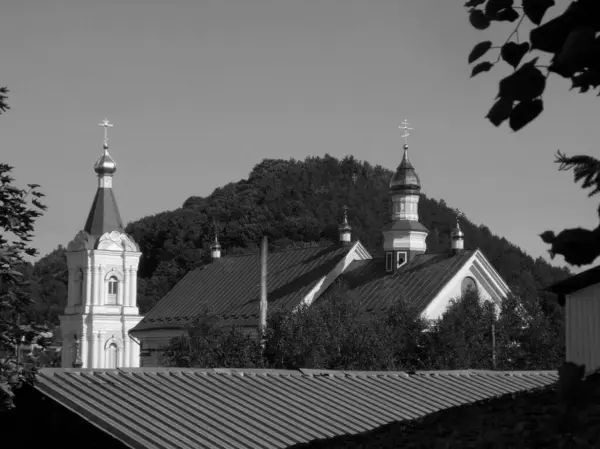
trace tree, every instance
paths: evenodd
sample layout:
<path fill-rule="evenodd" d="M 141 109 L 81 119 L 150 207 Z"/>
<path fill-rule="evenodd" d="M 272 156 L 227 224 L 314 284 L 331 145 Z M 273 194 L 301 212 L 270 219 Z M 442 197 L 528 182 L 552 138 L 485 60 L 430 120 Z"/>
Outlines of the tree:
<path fill-rule="evenodd" d="M 494 125 L 498 126 L 507 120 L 513 131 L 519 131 L 543 112 L 543 95 L 550 72 L 572 81 L 572 89 L 578 89 L 581 94 L 600 87 L 600 35 L 596 36 L 600 29 L 600 3 L 596 0 L 574 0 L 562 14 L 542 24 L 548 10 L 555 6 L 555 0 L 522 0 L 522 7 L 514 6 L 514 0 L 468 0 L 465 5 L 469 12 L 469 20 L 476 29 L 483 30 L 488 28 L 492 22 L 518 22 L 504 44 L 495 48 L 490 40 L 480 42 L 471 50 L 468 60 L 470 64 L 476 62 L 492 49 L 500 50 L 496 60 L 479 62 L 472 69 L 472 76 L 489 71 L 502 60 L 514 68 L 513 73 L 500 80 L 497 100 L 485 117 Z M 563 230 L 557 235 L 552 231 L 546 231 L 540 235 L 544 242 L 551 245 L 549 252 L 552 258 L 557 254 L 563 255 L 567 263 L 578 266 L 591 264 L 600 254 L 600 226 L 592 230 L 577 228 Z M 600 192 L 600 160 L 587 156 L 568 157 L 558 150 L 555 161 L 560 165 L 560 170 L 574 170 L 575 182 L 583 180 L 583 188 L 593 188 L 590 196 Z M 529 40 L 519 37 L 519 29 L 525 19 L 535 25 L 529 35 Z M 530 58 L 526 62 L 522 62 L 526 55 L 533 50 L 549 56 L 548 64 L 538 63 L 539 56 Z"/>
<path fill-rule="evenodd" d="M 32 357 L 25 361 L 21 360 L 21 345 L 44 344 L 50 335 L 44 333 L 45 327 L 32 324 L 32 302 L 27 281 L 24 274 L 26 267 L 25 255 L 34 256 L 38 253 L 30 244 L 33 234 L 35 221 L 47 207 L 39 201 L 44 195 L 38 191 L 39 185 L 29 183 L 27 191 L 13 186 L 13 179 L 9 174 L 13 167 L 0 163 L 0 227 L 2 231 L 0 238 L 0 350 L 3 355 L 0 361 L 0 398 L 2 402 L 0 408 L 9 409 L 13 407 L 14 391 L 24 384 L 34 380 L 36 360 Z M 0 110 L 6 110 L 4 99 L 0 94 Z"/>

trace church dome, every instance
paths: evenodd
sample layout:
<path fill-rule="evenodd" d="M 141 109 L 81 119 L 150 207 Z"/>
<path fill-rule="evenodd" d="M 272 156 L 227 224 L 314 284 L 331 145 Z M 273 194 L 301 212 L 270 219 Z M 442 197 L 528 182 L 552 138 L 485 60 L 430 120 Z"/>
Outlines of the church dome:
<path fill-rule="evenodd" d="M 104 151 L 102 155 L 96 162 L 94 166 L 94 170 L 98 175 L 114 174 L 116 171 L 116 164 L 108 152 L 108 145 L 104 144 Z"/>
<path fill-rule="evenodd" d="M 421 187 L 420 180 L 413 166 L 408 157 L 408 145 L 404 144 L 404 155 L 402 160 L 391 180 L 389 186 L 391 191 L 406 191 L 418 193 Z"/>

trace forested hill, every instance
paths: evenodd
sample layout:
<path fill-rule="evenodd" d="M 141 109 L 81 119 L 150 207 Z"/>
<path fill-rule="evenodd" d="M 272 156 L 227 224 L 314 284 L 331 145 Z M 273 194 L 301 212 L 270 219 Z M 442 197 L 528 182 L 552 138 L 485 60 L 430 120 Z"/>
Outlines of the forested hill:
<path fill-rule="evenodd" d="M 139 243 L 143 253 L 139 271 L 138 301 L 143 312 L 147 311 L 189 271 L 209 261 L 209 247 L 214 238 L 214 221 L 219 226 L 219 241 L 228 255 L 255 250 L 263 232 L 267 234 L 272 248 L 281 248 L 313 242 L 338 241 L 337 227 L 346 204 L 354 239 L 358 238 L 375 255 L 381 254 L 382 239 L 381 228 L 390 218 L 389 180 L 393 173 L 389 170 L 347 157 L 341 160 L 326 155 L 322 157 L 310 157 L 303 161 L 267 159 L 257 164 L 246 179 L 217 188 L 209 197 L 189 197 L 179 209 L 149 216 L 128 224 L 126 231 Z M 536 295 L 538 289 L 568 275 L 568 270 L 552 267 L 541 258 L 535 260 L 505 239 L 492 234 L 486 226 L 476 226 L 465 217 L 460 224 L 465 233 L 465 248 L 480 248 L 508 283 L 524 294 Z M 57 322 L 56 315 L 64 309 L 67 276 L 65 250 L 61 247 L 38 261 L 32 272 L 40 301 L 40 311 L 47 319 Z M 419 205 L 420 220 L 430 231 L 427 241 L 428 252 L 444 251 L 450 248 L 449 232 L 456 220 L 456 210 L 451 209 L 443 200 L 437 201 L 422 195 Z"/>

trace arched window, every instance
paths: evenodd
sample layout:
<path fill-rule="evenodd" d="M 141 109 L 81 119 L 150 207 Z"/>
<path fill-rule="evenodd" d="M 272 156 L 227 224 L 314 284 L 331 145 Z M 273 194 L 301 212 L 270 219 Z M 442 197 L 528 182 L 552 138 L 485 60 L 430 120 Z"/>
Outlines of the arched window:
<path fill-rule="evenodd" d="M 475 281 L 472 277 L 465 277 L 462 282 L 461 287 L 461 294 L 463 295 L 467 293 L 468 291 L 472 290 L 473 292 L 477 292 L 477 285 Z"/>
<path fill-rule="evenodd" d="M 107 350 L 106 358 L 106 362 L 107 368 L 117 368 L 119 363 L 118 364 L 119 356 L 119 348 L 117 343 L 113 342 L 108 345 Z"/>
<path fill-rule="evenodd" d="M 106 304 L 117 304 L 118 282 L 117 278 L 113 276 L 109 278 L 108 283 L 108 291 Z"/>

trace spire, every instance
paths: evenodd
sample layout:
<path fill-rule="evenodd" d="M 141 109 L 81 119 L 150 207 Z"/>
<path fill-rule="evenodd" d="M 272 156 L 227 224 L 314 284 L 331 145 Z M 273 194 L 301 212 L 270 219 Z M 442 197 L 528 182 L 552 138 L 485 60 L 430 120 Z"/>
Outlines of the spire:
<path fill-rule="evenodd" d="M 349 244 L 351 241 L 351 234 L 352 228 L 348 222 L 347 213 L 348 208 L 345 204 L 343 207 L 344 212 L 343 215 L 343 220 L 341 224 L 338 229 L 339 231 L 339 235 L 340 243 L 345 244 Z"/>
<path fill-rule="evenodd" d="M 100 236 L 109 231 L 115 231 L 124 232 L 124 228 L 123 224 L 112 188 L 112 177 L 116 170 L 116 164 L 108 152 L 108 128 L 113 126 L 106 118 L 99 126 L 104 126 L 104 138 L 103 153 L 94 166 L 94 170 L 98 175 L 98 187 L 84 229 L 89 235 Z"/>
<path fill-rule="evenodd" d="M 456 227 L 452 229 L 451 234 L 451 248 L 453 253 L 457 253 L 464 249 L 464 234 L 460 228 L 459 222 L 459 218 L 457 215 L 456 223 Z"/>

